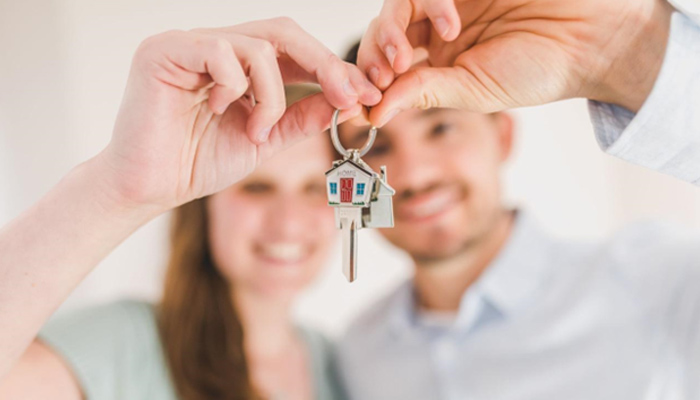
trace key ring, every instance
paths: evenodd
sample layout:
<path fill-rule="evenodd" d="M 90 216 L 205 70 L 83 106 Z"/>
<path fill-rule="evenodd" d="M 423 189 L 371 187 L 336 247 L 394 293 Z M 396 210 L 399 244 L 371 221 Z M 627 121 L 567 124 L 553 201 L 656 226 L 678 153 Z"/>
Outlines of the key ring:
<path fill-rule="evenodd" d="M 346 158 L 349 158 L 354 152 L 358 152 L 360 157 L 364 156 L 372 147 L 376 138 L 377 128 L 372 126 L 369 131 L 369 136 L 366 142 L 360 150 L 349 150 L 344 148 L 340 142 L 338 131 L 338 118 L 341 110 L 337 108 L 333 114 L 330 128 L 331 132 L 331 139 L 335 148 L 340 154 Z"/>

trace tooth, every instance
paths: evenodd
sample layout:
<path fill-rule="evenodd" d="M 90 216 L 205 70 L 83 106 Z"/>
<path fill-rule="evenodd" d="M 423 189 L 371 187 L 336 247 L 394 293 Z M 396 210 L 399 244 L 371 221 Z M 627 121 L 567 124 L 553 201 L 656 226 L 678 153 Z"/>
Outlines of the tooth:
<path fill-rule="evenodd" d="M 273 244 L 267 245 L 262 248 L 264 254 L 272 258 L 278 259 L 284 261 L 294 261 L 302 258 L 303 254 L 303 246 L 299 244 L 287 243 L 281 243 L 277 244 Z"/>
<path fill-rule="evenodd" d="M 411 211 L 414 216 L 419 217 L 423 217 L 430 216 L 436 214 L 440 212 L 448 206 L 450 202 L 450 196 L 444 192 L 443 194 L 437 195 L 425 203 L 421 205 L 415 206 Z"/>

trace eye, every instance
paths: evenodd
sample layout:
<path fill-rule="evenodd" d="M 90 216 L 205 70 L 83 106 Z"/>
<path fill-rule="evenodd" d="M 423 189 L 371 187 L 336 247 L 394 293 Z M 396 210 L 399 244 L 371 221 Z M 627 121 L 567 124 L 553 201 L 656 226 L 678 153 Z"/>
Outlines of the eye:
<path fill-rule="evenodd" d="M 312 182 L 314 183 L 309 183 L 306 187 L 305 192 L 311 195 L 318 195 L 325 196 L 326 193 L 325 182 Z"/>
<path fill-rule="evenodd" d="M 365 157 L 368 158 L 375 157 L 379 157 L 385 155 L 391 150 L 390 145 L 389 145 L 385 143 L 375 143 L 373 146 L 366 155 Z"/>
<path fill-rule="evenodd" d="M 442 122 L 437 124 L 432 128 L 431 132 L 431 136 L 435 137 L 439 137 L 444 135 L 449 132 L 453 129 L 453 125 L 449 123 Z"/>
<path fill-rule="evenodd" d="M 272 185 L 264 182 L 249 182 L 242 185 L 241 190 L 246 193 L 253 194 L 261 194 L 271 192 L 273 189 Z"/>

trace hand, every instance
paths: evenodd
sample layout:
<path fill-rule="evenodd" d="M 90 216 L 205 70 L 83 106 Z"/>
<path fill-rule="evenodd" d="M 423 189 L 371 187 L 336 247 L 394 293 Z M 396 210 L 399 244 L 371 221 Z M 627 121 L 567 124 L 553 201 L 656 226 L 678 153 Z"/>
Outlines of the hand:
<path fill-rule="evenodd" d="M 372 109 L 369 120 L 380 127 L 399 111 L 408 108 L 455 107 L 480 112 L 493 112 L 513 107 L 537 105 L 568 98 L 581 97 L 619 104 L 633 111 L 637 111 L 650 92 L 660 69 L 667 41 L 672 9 L 664 0 L 385 0 L 381 13 L 372 23 L 361 43 L 358 55 L 358 65 L 380 89 L 386 89 L 381 103 Z M 416 48 L 424 51 L 423 59 L 414 65 L 417 54 Z"/>
<path fill-rule="evenodd" d="M 104 184 L 120 202 L 136 206 L 148 205 L 162 211 L 223 189 L 241 179 L 271 155 L 311 134 L 320 133 L 328 127 L 334 108 L 344 109 L 343 119 L 356 115 L 364 105 L 375 105 L 381 98 L 381 94 L 356 67 L 344 62 L 289 19 L 282 18 L 217 29 L 167 32 L 145 40 L 135 54 L 126 90 L 110 144 L 97 158 L 104 173 Z M 302 81 L 319 83 L 324 92 L 304 99 L 286 110 L 284 84 Z"/>

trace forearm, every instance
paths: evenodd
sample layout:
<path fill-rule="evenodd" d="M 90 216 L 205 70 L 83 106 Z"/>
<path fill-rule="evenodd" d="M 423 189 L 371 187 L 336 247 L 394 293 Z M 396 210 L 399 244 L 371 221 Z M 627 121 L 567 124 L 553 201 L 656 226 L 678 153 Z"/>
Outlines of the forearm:
<path fill-rule="evenodd" d="M 71 171 L 64 179 L 36 204 L 0 231 L 0 327 L 0 377 L 4 375 L 30 343 L 42 325 L 81 280 L 113 249 L 136 229 L 159 213 L 156 209 L 151 210 L 124 204 L 110 186 L 98 158 L 94 158 Z"/>

